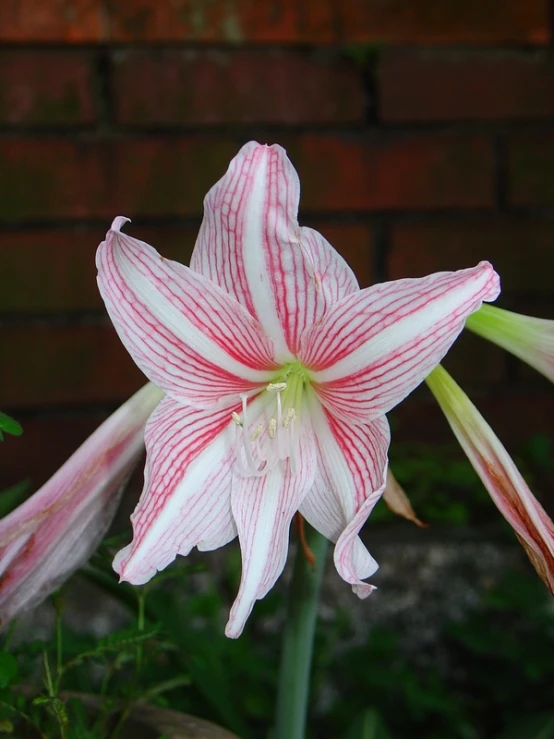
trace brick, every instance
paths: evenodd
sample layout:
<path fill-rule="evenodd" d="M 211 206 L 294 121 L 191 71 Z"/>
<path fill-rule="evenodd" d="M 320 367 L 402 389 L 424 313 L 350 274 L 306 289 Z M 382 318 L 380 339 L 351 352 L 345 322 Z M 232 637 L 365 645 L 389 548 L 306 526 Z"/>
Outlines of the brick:
<path fill-rule="evenodd" d="M 0 222 L 48 221 L 53 219 L 99 217 L 111 220 L 115 214 L 151 216 L 170 215 L 201 215 L 203 197 L 211 185 L 221 177 L 238 148 L 235 141 L 193 137 L 166 139 L 129 139 L 125 140 L 67 139 L 46 140 L 23 138 L 0 140 Z"/>
<path fill-rule="evenodd" d="M 85 324 L 77 326 L 40 325 L 22 326 L 3 326 L 0 330 L 0 344 L 7 352 L 0 363 L 0 407 L 13 409 L 45 406 L 53 404 L 74 404 L 123 401 L 144 383 L 144 376 L 136 367 L 119 340 L 113 327 L 107 324 Z"/>
<path fill-rule="evenodd" d="M 399 135 L 388 134 L 339 136 L 323 135 L 304 136 L 298 143 L 291 141 L 290 153 L 299 170 L 303 189 L 301 204 L 307 210 L 369 210 L 490 207 L 493 203 L 493 157 L 489 141 L 480 135 L 422 134 Z"/>
<path fill-rule="evenodd" d="M 474 43 L 489 44 L 511 43 L 542 44 L 548 42 L 548 0 L 509 0 L 489 2 L 485 5 L 479 0 L 421 0 L 415 5 L 412 0 L 384 0 L 377 2 L 318 0 L 236 0 L 232 2 L 205 2 L 193 0 L 127 0 L 120 2 L 98 0 L 20 0 L 0 3 L 0 40 L 12 42 L 176 42 L 185 41 L 238 44 L 243 43 L 315 44 L 326 43 L 413 43 L 436 44 Z"/>
<path fill-rule="evenodd" d="M 102 163 L 98 153 L 98 146 L 66 139 L 50 139 L 12 138 L 0 140 L 0 222 L 16 222 L 35 219 L 42 220 L 74 217 L 79 218 L 86 217 L 92 213 L 107 215 L 102 208 L 105 199 L 104 180 L 109 180 L 109 173 L 102 172 Z"/>
<path fill-rule="evenodd" d="M 0 3 L 0 40 L 12 42 L 52 42 L 57 41 L 75 43 L 98 41 L 105 37 L 107 29 L 105 25 L 106 17 L 106 4 L 105 0 L 26 0 L 17 0 L 17 2 L 5 1 Z"/>
<path fill-rule="evenodd" d="M 3 287 L 0 293 L 0 313 L 40 313 L 99 310 L 102 306 L 96 283 L 95 252 L 98 245 L 104 237 L 105 230 L 76 227 L 26 231 L 0 232 L 0 271 Z M 168 226 L 142 226 L 130 223 L 126 230 L 134 236 L 150 243 L 167 257 L 188 264 L 198 230 L 198 225 Z"/>
<path fill-rule="evenodd" d="M 541 52 L 530 53 L 498 51 L 490 52 L 386 49 L 379 58 L 379 111 L 383 120 L 393 122 L 416 121 L 455 121 L 461 119 L 523 119 L 554 117 L 554 56 Z"/>
<path fill-rule="evenodd" d="M 0 223 L 99 217 L 111 220 L 115 214 L 147 216 L 189 216 L 202 214 L 202 200 L 208 189 L 222 176 L 240 144 L 234 139 L 191 136 L 184 137 L 110 139 L 34 139 L 25 137 L 0 140 Z M 493 157 L 488 139 L 477 135 L 431 134 L 369 135 L 354 134 L 349 136 L 284 134 L 277 139 L 285 145 L 299 170 L 303 187 L 302 206 L 309 211 L 490 207 L 493 203 Z"/>
<path fill-rule="evenodd" d="M 95 104 L 93 97 L 93 72 L 92 61 L 89 55 L 71 50 L 62 52 L 46 51 L 11 51 L 2 50 L 0 54 L 0 124 L 55 125 L 91 124 L 96 117 Z"/>
<path fill-rule="evenodd" d="M 467 222 L 450 220 L 431 223 L 397 223 L 392 226 L 387 264 L 389 278 L 418 277 L 437 271 L 458 269 L 471 266 L 485 259 L 491 261 L 501 276 L 503 290 L 510 292 L 549 292 L 554 290 L 554 222 L 518 219 L 496 219 Z"/>
<path fill-rule="evenodd" d="M 526 135 L 513 136 L 509 143 L 508 175 L 509 179 L 509 199 L 512 204 L 524 206 L 541 205 L 554 205 L 554 131 L 547 131 Z"/>
<path fill-rule="evenodd" d="M 238 44 L 247 42 L 280 43 L 312 43 L 331 42 L 336 40 L 336 18 L 332 0 L 304 0 L 300 3 L 295 0 L 235 0 L 231 3 L 213 2 L 197 2 L 193 0 L 126 0 L 111 5 L 111 36 L 119 41 L 150 41 L 154 42 L 190 40 L 194 41 Z"/>
<path fill-rule="evenodd" d="M 117 121 L 125 125 L 212 125 L 254 123 L 271 124 L 303 124 L 358 123 L 364 120 L 364 94 L 361 70 L 355 63 L 334 53 L 263 50 L 234 51 L 212 50 L 167 51 L 154 49 L 146 51 L 119 51 L 114 56 L 114 78 Z"/>
<path fill-rule="evenodd" d="M 480 0 L 417 0 L 384 0 L 380 2 L 361 2 L 357 0 L 340 0 L 340 19 L 342 23 L 342 37 L 344 41 L 364 43 L 371 42 L 391 44 L 491 44 L 511 43 L 547 44 L 549 36 L 549 0 L 495 0 L 485 3 Z"/>

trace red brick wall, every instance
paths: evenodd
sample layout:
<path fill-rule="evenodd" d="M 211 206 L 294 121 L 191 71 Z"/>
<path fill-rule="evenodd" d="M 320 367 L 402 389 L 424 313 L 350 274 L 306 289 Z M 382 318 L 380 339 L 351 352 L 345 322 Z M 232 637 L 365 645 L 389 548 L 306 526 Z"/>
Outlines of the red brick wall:
<path fill-rule="evenodd" d="M 285 145 L 301 175 L 303 221 L 320 229 L 353 265 L 362 283 L 472 265 L 483 257 L 492 260 L 504 279 L 504 306 L 554 317 L 554 57 L 550 0 L 254 0 L 22 0 L 0 3 L 0 409 L 13 412 L 25 425 L 25 436 L 2 446 L 0 487 L 30 474 L 38 484 L 107 412 L 140 386 L 142 378 L 120 345 L 104 313 L 95 285 L 94 249 L 116 213 L 133 218 L 133 233 L 153 242 L 164 253 L 186 261 L 193 246 L 204 195 L 242 143 L 252 138 Z M 454 348 L 447 362 L 461 383 L 475 394 L 504 439 L 521 438 L 536 430 L 553 431 L 552 394 L 547 383 L 471 335 Z M 401 435 L 416 438 L 446 434 L 422 391 L 398 413 Z"/>

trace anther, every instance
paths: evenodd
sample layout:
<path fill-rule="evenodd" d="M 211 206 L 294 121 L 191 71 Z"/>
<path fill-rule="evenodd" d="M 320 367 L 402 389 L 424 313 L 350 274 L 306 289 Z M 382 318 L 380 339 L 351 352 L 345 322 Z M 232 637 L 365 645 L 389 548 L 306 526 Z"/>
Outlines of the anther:
<path fill-rule="evenodd" d="M 267 391 L 272 392 L 280 392 L 286 389 L 287 387 L 287 383 L 285 382 L 280 382 L 278 383 L 272 383 L 268 384 L 267 388 Z"/>
<path fill-rule="evenodd" d="M 276 435 L 277 427 L 277 422 L 275 418 L 271 418 L 269 421 L 268 426 L 268 434 L 270 439 L 274 439 Z"/>
<path fill-rule="evenodd" d="M 252 435 L 251 440 L 254 441 L 259 438 L 260 435 L 263 429 L 263 425 L 259 424 Z"/>
<path fill-rule="evenodd" d="M 238 427 L 242 427 L 244 425 L 243 424 L 242 420 L 237 412 L 233 411 L 231 415 L 232 415 L 232 418 Z"/>
<path fill-rule="evenodd" d="M 282 424 L 284 428 L 288 428 L 291 423 L 295 418 L 296 414 L 295 413 L 295 409 L 293 408 L 288 408 L 284 418 Z"/>

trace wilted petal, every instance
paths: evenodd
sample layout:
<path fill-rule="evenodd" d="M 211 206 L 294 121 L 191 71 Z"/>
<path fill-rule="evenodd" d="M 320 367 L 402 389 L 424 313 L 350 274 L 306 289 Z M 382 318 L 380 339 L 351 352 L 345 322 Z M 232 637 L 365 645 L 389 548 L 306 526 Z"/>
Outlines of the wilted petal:
<path fill-rule="evenodd" d="M 160 404 L 148 422 L 145 435 L 147 454 L 144 488 L 138 504 L 131 518 L 133 526 L 133 541 L 116 555 L 113 566 L 123 579 L 136 585 L 145 583 L 174 560 L 177 554 L 187 555 L 195 545 L 202 550 L 214 549 L 225 544 L 236 536 L 230 505 L 231 473 L 235 461 L 234 442 L 234 424 L 231 419 L 231 410 L 203 411 L 183 407 L 166 397 Z"/>
<path fill-rule="evenodd" d="M 42 488 L 0 522 L 0 618 L 3 625 L 20 612 L 33 607 L 59 586 L 79 567 L 86 561 L 96 548 L 110 523 L 118 504 L 123 486 L 144 448 L 143 434 L 146 420 L 163 395 L 157 388 L 149 384 L 143 388 L 122 406 L 97 429 Z"/>
<path fill-rule="evenodd" d="M 402 487 L 397 481 L 389 467 L 387 471 L 387 477 L 386 486 L 383 495 L 383 499 L 390 511 L 399 516 L 403 517 L 421 527 L 428 526 L 418 518 L 414 510 L 406 493 Z"/>
<path fill-rule="evenodd" d="M 120 228 L 125 219 L 117 218 L 97 251 L 98 285 L 109 314 L 122 341 L 141 370 L 173 399 L 196 408 L 234 403 L 238 394 L 268 381 L 274 367 L 272 342 L 264 336 L 259 326 L 240 304 L 209 280 L 178 263 L 164 259 L 152 247 L 121 232 Z"/>
<path fill-rule="evenodd" d="M 244 305 L 274 340 L 279 361 L 286 361 L 297 350 L 301 332 L 319 318 L 326 308 L 326 294 L 322 287 L 322 278 L 335 282 L 329 291 L 345 293 L 357 287 L 355 279 L 344 261 L 319 234 L 299 227 L 297 217 L 300 188 L 298 177 L 283 148 L 277 145 L 266 146 L 249 141 L 232 161 L 226 174 L 208 193 L 204 202 L 204 218 L 191 262 L 191 268 L 215 282 Z"/>
<path fill-rule="evenodd" d="M 309 368 L 321 400 L 336 414 L 347 420 L 366 422 L 386 413 L 414 389 L 443 357 L 462 329 L 467 316 L 479 308 L 483 300 L 494 300 L 499 292 L 499 279 L 489 262 L 481 262 L 478 266 L 466 270 L 438 273 L 419 279 L 406 279 L 376 285 L 341 299 L 328 311 L 320 322 L 306 332 L 302 339 L 301 361 Z"/>
<path fill-rule="evenodd" d="M 235 638 L 240 635 L 256 600 L 264 597 L 274 584 L 283 569 L 287 556 L 290 522 L 314 480 L 315 470 L 315 447 L 311 429 L 304 427 L 300 436 L 293 469 L 290 460 L 280 464 L 264 476 L 256 477 L 234 476 L 231 496 L 232 508 L 239 535 L 242 557 L 242 574 L 239 592 L 231 610 L 225 632 L 228 637 Z"/>
<path fill-rule="evenodd" d="M 534 496 L 509 455 L 491 428 L 467 396 L 443 368 L 439 365 L 429 376 L 426 381 L 446 416 L 451 428 L 499 510 L 513 528 L 533 565 L 549 589 L 554 594 L 554 524 Z"/>
<path fill-rule="evenodd" d="M 466 323 L 466 328 L 496 344 L 515 355 L 554 382 L 554 321 L 527 316 L 490 306 L 483 305 L 481 309 L 469 317 Z"/>
<path fill-rule="evenodd" d="M 318 454 L 318 471 L 314 485 L 306 496 L 300 508 L 300 512 L 312 526 L 336 544 L 334 556 L 335 565 L 341 577 L 352 585 L 354 591 L 361 597 L 369 595 L 374 587 L 361 581 L 373 574 L 378 566 L 357 535 L 384 490 L 390 432 L 387 420 L 383 417 L 369 424 L 348 424 L 334 417 L 312 397 L 311 413 L 316 435 Z"/>

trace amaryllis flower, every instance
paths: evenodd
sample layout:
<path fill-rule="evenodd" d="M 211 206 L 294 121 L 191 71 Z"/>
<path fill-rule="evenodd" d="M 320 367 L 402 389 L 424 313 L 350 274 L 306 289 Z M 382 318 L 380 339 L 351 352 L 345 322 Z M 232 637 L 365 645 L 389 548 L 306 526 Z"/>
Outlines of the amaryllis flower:
<path fill-rule="evenodd" d="M 490 306 L 484 306 L 467 320 L 467 326 L 470 330 L 507 350 L 543 374 L 550 380 L 554 382 L 554 321 L 520 314 Z"/>
<path fill-rule="evenodd" d="M 147 419 L 163 395 L 156 386 L 148 384 L 127 401 L 96 430 L 42 488 L 0 521 L 0 625 L 4 625 L 21 612 L 35 606 L 58 587 L 79 567 L 84 564 L 99 544 L 114 515 L 125 483 L 144 448 L 144 427 Z"/>
<path fill-rule="evenodd" d="M 298 225 L 299 180 L 282 147 L 248 143 L 235 158 L 224 177 L 209 191 L 204 203 L 204 218 L 189 268 L 163 258 L 151 247 L 120 232 L 126 218 L 116 218 L 97 254 L 99 288 L 119 336 L 142 371 L 166 393 L 146 427 L 147 459 L 144 490 L 133 518 L 134 541 L 117 555 L 114 566 L 125 581 L 143 584 L 180 554 L 221 547 L 239 534 L 243 566 L 240 587 L 226 629 L 227 636 L 238 637 L 254 603 L 269 591 L 285 565 L 290 521 L 297 510 L 320 532 L 336 543 L 333 557 L 338 572 L 362 598 L 374 588 L 363 581 L 378 567 L 357 535 L 385 487 L 389 430 L 385 414 L 419 384 L 441 359 L 464 326 L 466 316 L 499 293 L 499 280 L 486 261 L 471 269 L 381 284 L 361 291 L 348 265 L 318 232 Z"/>
<path fill-rule="evenodd" d="M 512 527 L 536 570 L 550 591 L 554 594 L 554 524 L 534 496 L 506 450 L 491 428 L 467 396 L 442 366 L 437 366 L 428 377 L 426 382 L 437 400 L 459 442 L 499 510 Z"/>

